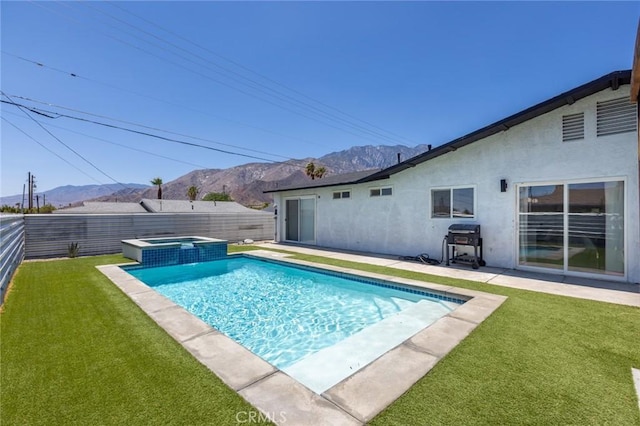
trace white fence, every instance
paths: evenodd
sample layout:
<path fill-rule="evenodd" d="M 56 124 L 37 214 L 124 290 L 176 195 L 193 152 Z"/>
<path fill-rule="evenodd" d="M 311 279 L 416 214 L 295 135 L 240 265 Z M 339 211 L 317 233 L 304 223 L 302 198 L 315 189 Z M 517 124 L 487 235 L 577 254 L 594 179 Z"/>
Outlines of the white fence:
<path fill-rule="evenodd" d="M 257 240 L 270 240 L 274 238 L 275 226 L 274 216 L 270 213 L 258 212 L 249 213 L 205 214 L 192 213 L 182 214 L 161 213 L 121 214 L 103 214 L 99 215 L 77 214 L 53 215 L 49 214 L 33 215 L 25 215 L 25 258 L 30 259 L 58 257 L 67 257 L 70 243 L 79 243 L 79 256 L 108 254 L 121 252 L 121 240 L 149 237 L 201 236 L 228 240 L 231 243 L 248 239 Z"/>
<path fill-rule="evenodd" d="M 24 258 L 25 252 L 25 229 L 24 220 L 22 215 L 0 215 L 0 304 L 3 302 L 6 290 L 15 271 Z"/>

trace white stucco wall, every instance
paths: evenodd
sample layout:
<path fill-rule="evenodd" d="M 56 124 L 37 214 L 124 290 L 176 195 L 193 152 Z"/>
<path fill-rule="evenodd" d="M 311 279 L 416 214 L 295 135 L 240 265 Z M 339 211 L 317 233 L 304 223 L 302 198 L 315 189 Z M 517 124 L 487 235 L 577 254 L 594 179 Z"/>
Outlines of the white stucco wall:
<path fill-rule="evenodd" d="M 497 134 L 394 175 L 389 179 L 365 184 L 283 192 L 274 194 L 280 207 L 279 224 L 283 230 L 284 198 L 305 195 L 314 195 L 316 199 L 316 244 L 320 246 L 371 252 L 404 255 L 427 253 L 433 258 L 440 258 L 442 240 L 450 224 L 468 222 L 481 224 L 484 243 L 484 257 L 488 265 L 510 268 L 517 267 L 517 184 L 523 184 L 620 178 L 625 181 L 626 212 L 625 216 L 627 279 L 632 282 L 640 282 L 639 173 L 638 132 L 596 137 L 596 102 L 629 96 L 629 85 L 615 91 L 608 89 Z M 475 219 L 431 219 L 430 193 L 434 187 L 475 186 L 476 214 Z M 585 113 L 585 140 L 562 142 L 562 116 L 579 112 Z M 393 186 L 393 196 L 369 197 L 369 188 L 382 186 Z M 331 194 L 337 190 L 351 190 L 351 199 L 333 200 Z M 504 193 L 500 192 L 500 179 L 507 179 L 509 189 Z M 284 241 L 282 232 L 278 232 L 279 238 Z"/>

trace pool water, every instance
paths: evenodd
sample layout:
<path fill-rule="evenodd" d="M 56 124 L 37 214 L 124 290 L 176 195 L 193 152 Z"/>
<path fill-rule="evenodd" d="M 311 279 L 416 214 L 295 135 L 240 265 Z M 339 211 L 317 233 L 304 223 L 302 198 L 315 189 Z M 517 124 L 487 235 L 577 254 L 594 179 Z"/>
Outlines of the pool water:
<path fill-rule="evenodd" d="M 415 305 L 429 303 L 434 321 L 452 311 L 455 304 L 431 298 L 425 293 L 404 291 L 293 266 L 241 256 L 232 256 L 225 259 L 193 264 L 126 270 L 131 274 L 201 319 L 277 367 L 283 369 L 312 354 L 336 344 L 368 327 Z"/>

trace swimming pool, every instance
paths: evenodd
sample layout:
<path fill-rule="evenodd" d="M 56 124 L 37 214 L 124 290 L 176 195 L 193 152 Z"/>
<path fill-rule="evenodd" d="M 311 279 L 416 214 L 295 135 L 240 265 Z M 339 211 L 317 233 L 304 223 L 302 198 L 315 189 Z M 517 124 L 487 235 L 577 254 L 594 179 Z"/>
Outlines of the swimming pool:
<path fill-rule="evenodd" d="M 288 258 L 291 254 L 262 250 L 256 250 L 242 255 L 291 265 L 297 268 L 308 268 L 336 276 L 348 276 L 356 279 L 393 287 L 402 287 L 439 296 L 447 304 L 449 299 L 465 302 L 433 323 L 429 323 L 430 309 L 421 301 L 362 330 L 329 347 L 320 350 L 281 370 L 256 355 L 237 342 L 200 319 L 130 274 L 122 265 L 101 265 L 96 267 L 136 305 L 196 359 L 257 409 L 265 413 L 287 411 L 287 421 L 293 424 L 309 424 L 319 419 L 328 424 L 359 424 L 365 424 L 422 378 L 442 359 L 505 301 L 506 297 L 444 285 L 370 272 Z"/>
<path fill-rule="evenodd" d="M 231 256 L 225 259 L 193 264 L 126 270 L 132 275 L 280 369 L 286 369 L 302 359 L 348 338 L 370 326 L 420 304 L 421 309 L 430 311 L 427 319 L 433 322 L 455 309 L 463 301 L 431 295 L 423 291 L 411 290 L 395 285 L 343 276 L 306 268 L 294 267 L 275 262 L 238 256 Z"/>

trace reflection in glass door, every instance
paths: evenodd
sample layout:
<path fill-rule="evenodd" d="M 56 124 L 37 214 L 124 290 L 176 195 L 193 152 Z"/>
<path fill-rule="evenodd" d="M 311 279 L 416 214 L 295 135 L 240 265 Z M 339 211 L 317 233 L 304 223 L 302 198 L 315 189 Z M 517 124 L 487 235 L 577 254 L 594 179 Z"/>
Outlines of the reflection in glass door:
<path fill-rule="evenodd" d="M 315 243 L 315 196 L 302 198 L 290 199 L 285 200 L 285 239 L 288 241 L 293 241 L 310 244 Z"/>
<path fill-rule="evenodd" d="M 286 201 L 286 205 L 285 228 L 286 230 L 285 239 L 289 241 L 298 241 L 299 219 L 298 221 L 299 205 L 299 199 L 290 199 Z"/>
<path fill-rule="evenodd" d="M 560 269 L 564 269 L 564 226 L 563 203 L 563 185 L 520 186 L 519 193 L 519 264 L 524 265 Z"/>
<path fill-rule="evenodd" d="M 624 250 L 624 181 L 608 181 L 604 182 L 574 183 L 551 185 L 535 185 L 519 187 L 518 213 L 519 265 L 557 269 L 563 271 L 624 276 L 625 255 Z"/>
<path fill-rule="evenodd" d="M 610 182 L 584 183 L 568 185 L 569 208 L 568 217 L 568 270 L 575 271 L 624 275 L 624 181 Z"/>
<path fill-rule="evenodd" d="M 312 243 L 315 241 L 315 197 L 313 198 L 304 198 L 300 200 L 300 237 L 299 242 Z"/>

